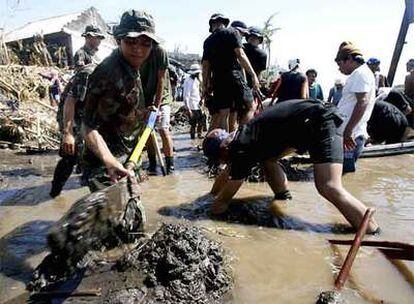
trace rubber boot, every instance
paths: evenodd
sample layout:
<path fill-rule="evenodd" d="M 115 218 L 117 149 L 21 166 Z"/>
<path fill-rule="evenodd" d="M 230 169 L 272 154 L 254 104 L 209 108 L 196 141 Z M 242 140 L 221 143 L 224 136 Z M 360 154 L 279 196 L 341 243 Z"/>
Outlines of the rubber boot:
<path fill-rule="evenodd" d="M 149 174 L 156 174 L 156 168 L 157 164 L 156 160 L 156 156 L 155 154 L 153 155 L 148 155 L 149 164 L 148 169 L 147 168 Z"/>
<path fill-rule="evenodd" d="M 76 157 L 70 156 L 63 156 L 59 161 L 55 169 L 52 183 L 52 187 L 50 192 L 50 196 L 54 198 L 60 194 L 64 185 L 69 178 L 77 161 Z"/>
<path fill-rule="evenodd" d="M 165 159 L 167 175 L 173 173 L 175 169 L 174 166 L 174 159 L 175 158 L 171 157 L 166 156 Z"/>

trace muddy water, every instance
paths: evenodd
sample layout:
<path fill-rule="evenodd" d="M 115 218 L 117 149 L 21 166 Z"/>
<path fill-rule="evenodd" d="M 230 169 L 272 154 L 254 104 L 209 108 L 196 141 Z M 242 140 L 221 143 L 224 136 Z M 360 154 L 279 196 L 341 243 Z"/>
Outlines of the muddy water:
<path fill-rule="evenodd" d="M 188 221 L 203 228 L 211 237 L 220 240 L 231 255 L 235 278 L 233 303 L 313 303 L 321 290 L 331 290 L 337 265 L 346 254 L 347 247 L 341 248 L 328 246 L 327 239 L 351 239 L 353 235 L 338 227 L 346 224 L 341 215 L 317 194 L 312 182 L 291 182 L 290 187 L 295 198 L 290 203 L 279 205 L 276 211 L 280 216 L 274 220 L 265 211 L 266 206 L 271 200 L 271 192 L 266 184 L 244 184 L 234 203 L 251 202 L 254 211 L 249 221 L 240 222 L 233 218 L 211 220 L 206 212 L 212 200 L 207 194 L 213 182 L 201 174 L 200 158 L 195 146 L 198 142 L 187 140 L 187 136 L 179 135 L 175 140 L 177 174 L 167 177 L 155 176 L 143 184 L 143 199 L 149 221 L 148 230 L 153 231 L 163 222 Z M 11 151 L 0 151 L 0 302 L 5 302 L 22 294 L 30 273 L 46 254 L 44 238 L 50 225 L 62 215 L 76 199 L 88 193 L 88 189 L 80 187 L 75 177 L 71 179 L 62 195 L 53 200 L 48 197 L 53 169 L 58 157 L 54 155 L 33 156 L 19 155 Z M 344 177 L 344 184 L 353 194 L 377 210 L 376 217 L 384 232 L 379 236 L 369 238 L 377 240 L 389 240 L 414 243 L 414 154 L 393 157 L 361 160 L 358 173 Z M 403 266 L 411 272 L 411 282 L 377 251 L 364 247 L 358 254 L 351 277 L 342 295 L 350 303 L 378 303 L 382 300 L 386 303 L 412 303 L 414 298 L 413 278 L 414 262 L 404 262 Z"/>

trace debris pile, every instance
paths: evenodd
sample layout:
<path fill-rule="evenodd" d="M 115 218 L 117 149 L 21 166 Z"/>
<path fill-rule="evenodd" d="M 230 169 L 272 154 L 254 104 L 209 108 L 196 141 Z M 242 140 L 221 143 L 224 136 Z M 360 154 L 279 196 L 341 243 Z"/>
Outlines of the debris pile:
<path fill-rule="evenodd" d="M 10 65 L 12 66 L 0 66 L 0 141 L 3 141 L 2 146 L 18 145 L 47 149 L 54 149 L 59 147 L 59 133 L 58 126 L 56 122 L 56 115 L 57 109 L 49 105 L 48 93 L 50 81 L 40 75 L 48 72 L 43 68 L 34 66 L 30 66 Z"/>
<path fill-rule="evenodd" d="M 216 303 L 224 294 L 230 290 L 232 280 L 224 260 L 224 252 L 219 243 L 210 240 L 203 235 L 199 228 L 190 226 L 165 224 L 160 229 L 141 249 L 134 251 L 119 263 L 121 269 L 129 268 L 142 269 L 146 274 L 144 282 L 147 287 L 152 289 L 149 293 L 150 297 L 154 299 L 154 303 Z"/>
<path fill-rule="evenodd" d="M 89 303 L 144 303 L 148 304 L 163 303 L 192 303 L 196 304 L 213 303 L 224 303 L 230 296 L 230 291 L 233 285 L 233 280 L 229 265 L 224 251 L 220 244 L 207 238 L 199 228 L 182 223 L 180 224 L 165 224 L 149 239 L 141 239 L 134 249 L 128 253 L 115 260 L 109 256 L 105 259 L 102 253 L 94 254 L 89 251 L 78 265 L 78 271 L 77 276 L 71 276 L 77 283 L 77 290 L 98 290 L 97 298 L 76 297 L 79 302 L 85 300 Z M 67 280 L 61 265 L 59 269 L 53 270 L 55 277 L 50 276 L 51 270 L 46 266 L 53 267 L 57 266 L 54 261 L 47 260 L 50 255 L 42 262 L 41 271 L 48 274 L 48 276 L 60 285 L 47 285 L 46 289 L 32 283 L 28 285 L 41 292 L 32 294 L 32 299 L 48 294 L 50 300 L 67 291 L 66 287 L 71 285 L 71 280 Z M 39 265 L 37 271 L 41 270 Z"/>

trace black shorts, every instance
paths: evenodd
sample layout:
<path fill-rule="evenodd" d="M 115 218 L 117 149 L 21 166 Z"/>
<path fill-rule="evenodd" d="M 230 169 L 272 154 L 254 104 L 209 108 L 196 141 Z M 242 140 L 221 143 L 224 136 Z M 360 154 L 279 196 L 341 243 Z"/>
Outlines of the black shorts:
<path fill-rule="evenodd" d="M 217 111 L 224 109 L 234 109 L 239 112 L 244 112 L 251 108 L 253 103 L 253 97 L 252 90 L 248 86 L 244 78 L 242 71 L 234 70 L 230 74 L 224 75 L 218 75 L 214 78 L 213 83 L 213 94 L 214 96 L 212 104 L 213 111 Z"/>
<path fill-rule="evenodd" d="M 333 119 L 329 119 L 313 123 L 313 125 L 311 128 L 311 135 L 309 138 L 307 150 L 308 150 L 313 163 L 343 163 L 343 137 L 338 132 L 337 127 Z"/>

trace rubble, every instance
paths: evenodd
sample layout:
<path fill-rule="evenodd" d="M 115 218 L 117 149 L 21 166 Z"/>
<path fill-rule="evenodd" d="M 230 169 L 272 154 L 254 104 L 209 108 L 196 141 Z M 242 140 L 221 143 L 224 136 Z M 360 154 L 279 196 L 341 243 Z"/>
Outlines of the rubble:
<path fill-rule="evenodd" d="M 39 74 L 49 72 L 42 67 L 32 66 L 10 65 L 8 66 L 0 66 L 0 140 L 2 143 L 1 147 L 28 147 L 40 149 L 57 149 L 60 143 L 58 126 L 56 120 L 56 115 L 57 109 L 49 105 L 48 93 L 50 82 Z M 61 76 L 65 72 L 60 69 Z"/>

